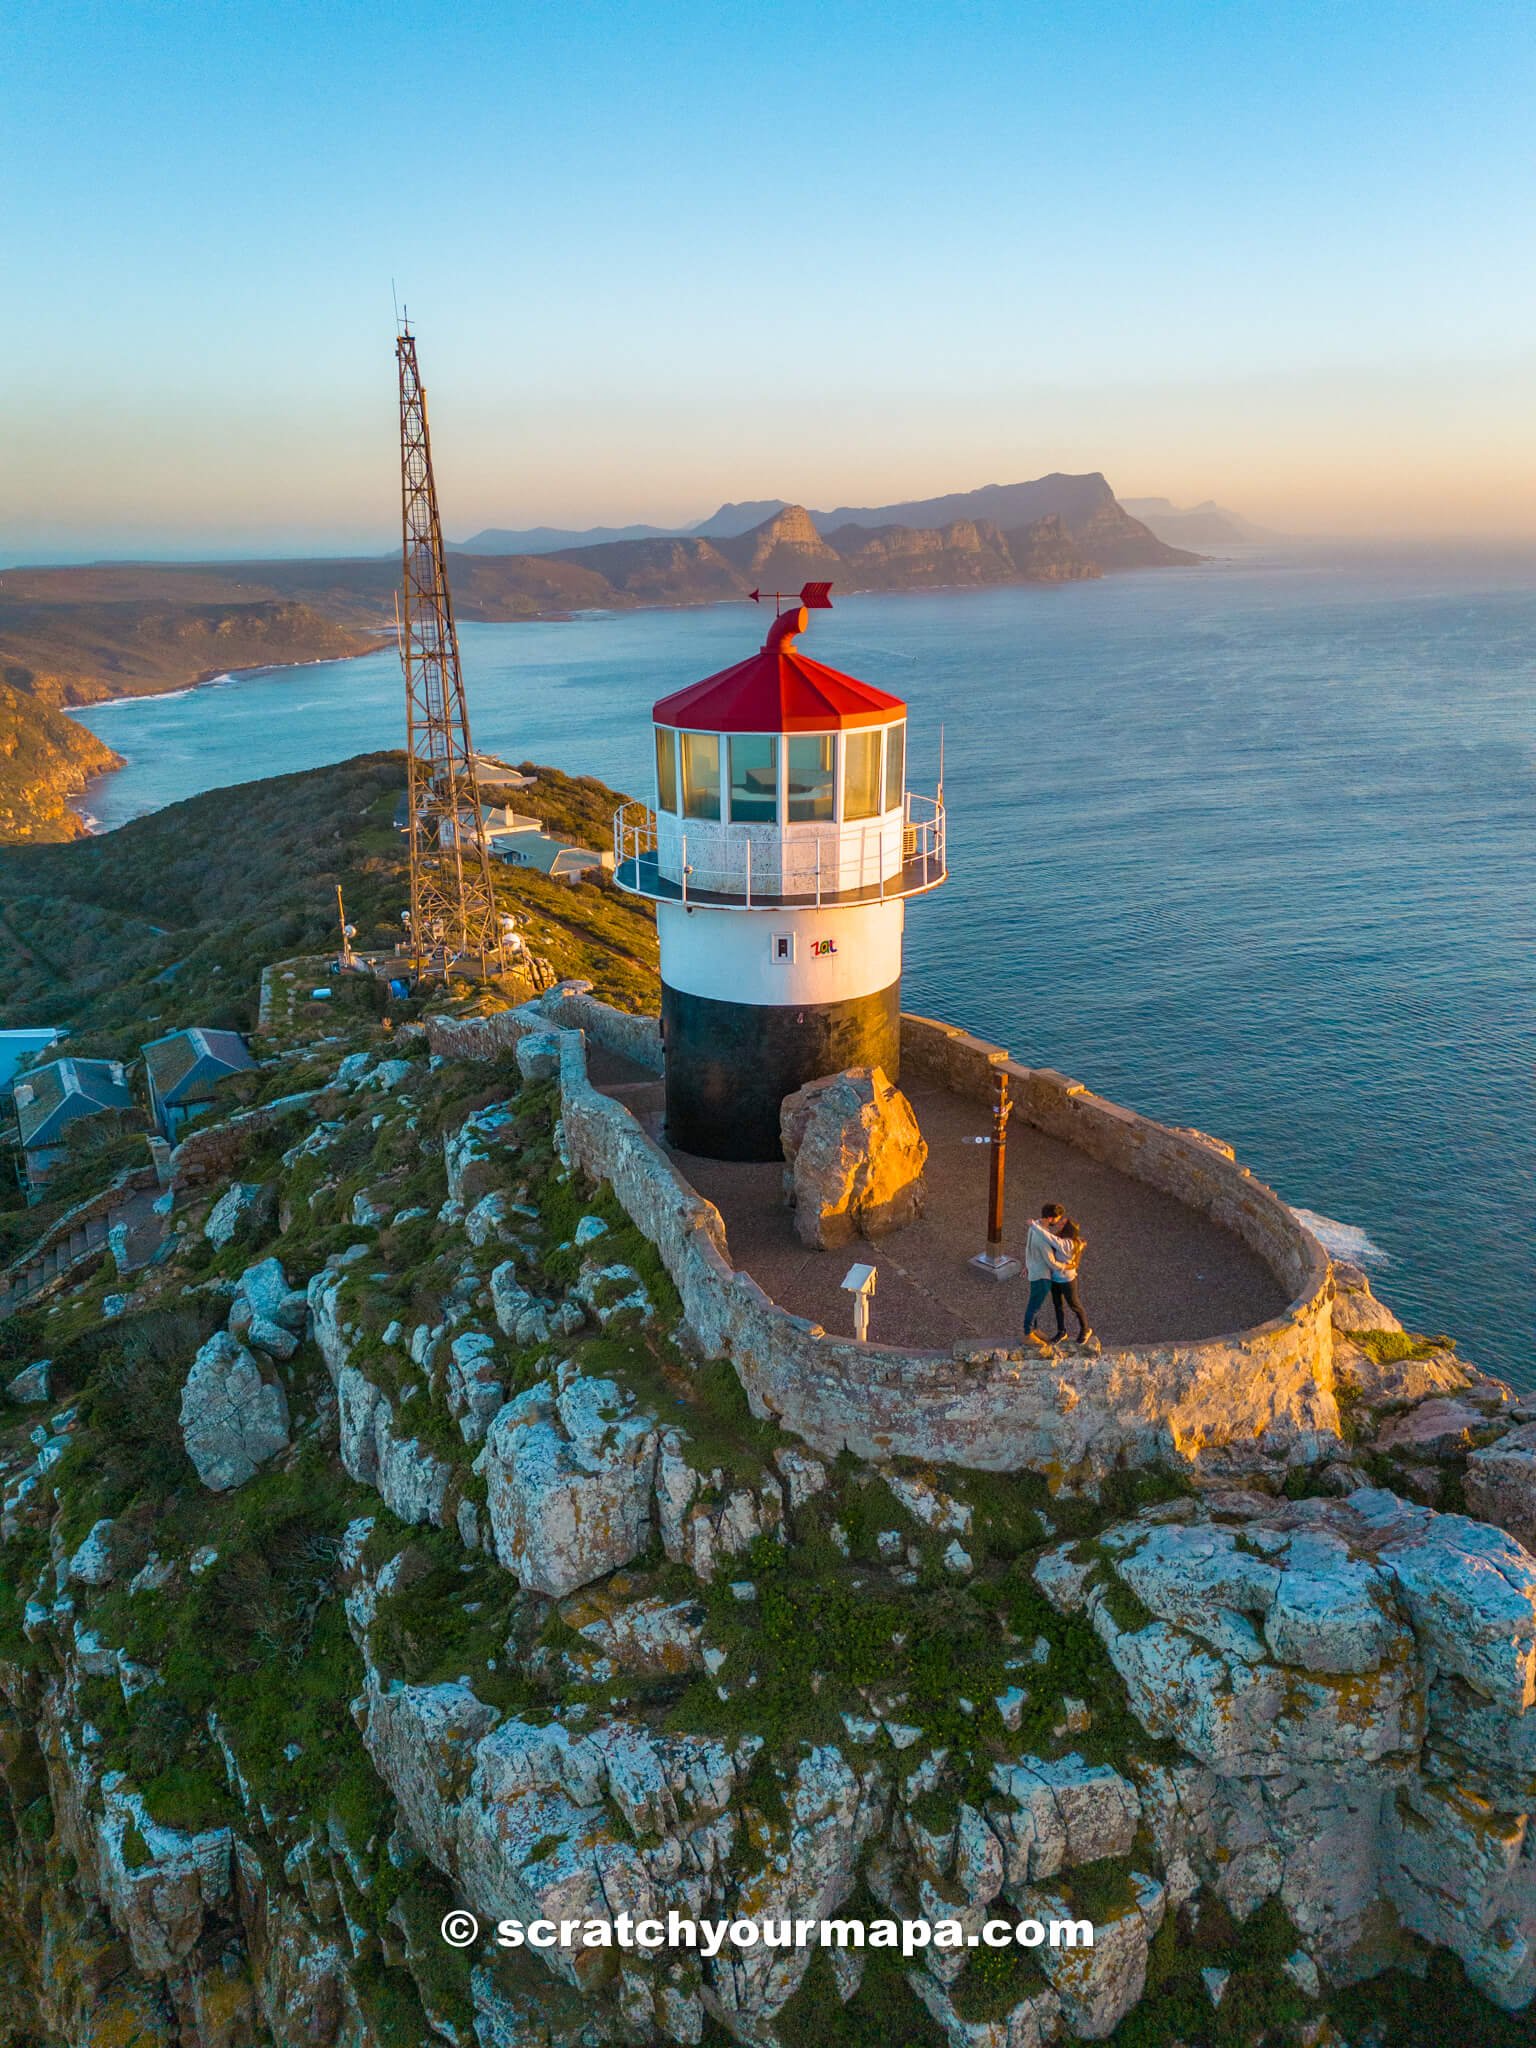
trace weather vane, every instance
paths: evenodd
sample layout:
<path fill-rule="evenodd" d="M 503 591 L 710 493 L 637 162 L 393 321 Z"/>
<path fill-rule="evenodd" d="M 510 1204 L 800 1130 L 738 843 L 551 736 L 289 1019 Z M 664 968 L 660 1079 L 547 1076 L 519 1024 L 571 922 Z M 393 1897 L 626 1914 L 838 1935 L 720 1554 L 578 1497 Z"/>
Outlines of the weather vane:
<path fill-rule="evenodd" d="M 775 603 L 776 617 L 782 609 L 784 600 L 788 599 L 807 609 L 832 609 L 830 594 L 832 586 L 831 582 L 809 582 L 804 584 L 798 594 L 775 591 L 766 593 L 756 588 L 747 594 L 752 602 L 762 602 L 765 596 L 771 596 Z"/>

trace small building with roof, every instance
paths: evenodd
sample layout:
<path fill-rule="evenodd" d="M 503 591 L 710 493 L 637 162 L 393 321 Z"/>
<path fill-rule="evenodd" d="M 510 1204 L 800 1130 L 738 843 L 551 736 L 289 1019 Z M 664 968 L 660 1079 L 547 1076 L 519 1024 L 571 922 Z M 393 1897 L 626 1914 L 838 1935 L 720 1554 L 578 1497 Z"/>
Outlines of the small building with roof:
<path fill-rule="evenodd" d="M 255 1063 L 241 1034 L 232 1031 L 192 1027 L 172 1032 L 143 1046 L 153 1120 L 160 1134 L 173 1143 L 183 1123 L 213 1100 L 218 1084 L 229 1075 L 252 1068 Z"/>
<path fill-rule="evenodd" d="M 530 869 L 556 878 L 574 879 L 593 870 L 613 870 L 614 856 L 555 837 L 546 830 L 541 820 L 506 806 L 484 806 L 483 813 L 485 835 L 491 854 L 515 867 Z"/>
<path fill-rule="evenodd" d="M 131 1109 L 134 1104 L 125 1069 L 119 1061 L 65 1057 L 26 1072 L 15 1080 L 11 1088 L 27 1181 L 34 1184 L 44 1178 L 61 1157 L 68 1127 L 83 1117 Z"/>

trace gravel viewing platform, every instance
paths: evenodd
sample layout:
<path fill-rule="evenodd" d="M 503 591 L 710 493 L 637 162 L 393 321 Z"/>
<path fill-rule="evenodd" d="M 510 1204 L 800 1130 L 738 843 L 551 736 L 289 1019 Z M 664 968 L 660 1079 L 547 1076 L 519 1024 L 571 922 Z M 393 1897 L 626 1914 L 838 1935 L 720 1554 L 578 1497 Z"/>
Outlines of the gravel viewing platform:
<path fill-rule="evenodd" d="M 842 1336 L 852 1331 L 852 1299 L 840 1285 L 851 1263 L 864 1260 L 879 1269 L 869 1333 L 879 1343 L 934 1350 L 976 1340 L 1018 1343 L 1028 1282 L 996 1282 L 967 1263 L 985 1242 L 989 1148 L 965 1141 L 991 1131 L 985 1106 L 917 1078 L 903 1085 L 929 1147 L 926 1210 L 921 1220 L 884 1238 L 831 1251 L 807 1249 L 796 1236 L 778 1164 L 713 1161 L 666 1147 L 675 1167 L 723 1215 L 733 1263 L 747 1272 L 777 1304 Z M 1077 1220 L 1088 1241 L 1078 1287 L 1095 1332 L 1106 1347 L 1218 1337 L 1256 1327 L 1285 1311 L 1287 1291 L 1260 1258 L 1234 1234 L 1176 1199 L 1027 1125 L 1017 1113 L 1009 1125 L 1005 1248 L 1021 1258 L 1028 1221 L 1046 1201 L 1057 1201 Z M 630 1110 L 650 1136 L 663 1145 L 663 1082 L 648 1069 L 591 1044 L 588 1067 L 594 1085 Z M 1055 1325 L 1049 1303 L 1039 1322 L 1048 1335 Z"/>

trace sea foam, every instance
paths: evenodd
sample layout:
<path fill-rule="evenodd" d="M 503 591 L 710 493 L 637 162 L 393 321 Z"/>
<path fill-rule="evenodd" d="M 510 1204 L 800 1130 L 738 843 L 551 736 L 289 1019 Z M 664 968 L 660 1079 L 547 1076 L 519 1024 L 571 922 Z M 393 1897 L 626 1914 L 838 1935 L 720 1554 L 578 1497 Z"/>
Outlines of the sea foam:
<path fill-rule="evenodd" d="M 1302 1224 L 1321 1244 L 1330 1257 L 1353 1264 L 1380 1267 L 1391 1263 L 1390 1257 L 1361 1227 L 1327 1217 L 1303 1208 L 1293 1207 L 1292 1212 Z"/>

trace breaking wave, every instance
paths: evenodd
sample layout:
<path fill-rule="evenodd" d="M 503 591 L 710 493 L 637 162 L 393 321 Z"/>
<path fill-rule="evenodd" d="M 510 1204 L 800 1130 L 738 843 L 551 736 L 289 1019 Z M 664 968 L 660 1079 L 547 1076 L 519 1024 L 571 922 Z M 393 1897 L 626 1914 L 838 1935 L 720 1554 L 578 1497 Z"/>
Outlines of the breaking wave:
<path fill-rule="evenodd" d="M 1360 1227 L 1327 1217 L 1306 1209 L 1294 1207 L 1292 1212 L 1302 1224 L 1323 1246 L 1330 1257 L 1362 1266 L 1385 1266 L 1391 1263 L 1390 1256 Z"/>

